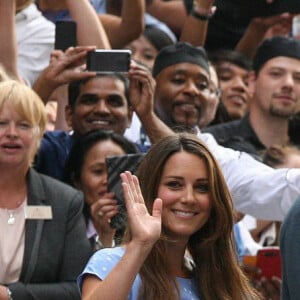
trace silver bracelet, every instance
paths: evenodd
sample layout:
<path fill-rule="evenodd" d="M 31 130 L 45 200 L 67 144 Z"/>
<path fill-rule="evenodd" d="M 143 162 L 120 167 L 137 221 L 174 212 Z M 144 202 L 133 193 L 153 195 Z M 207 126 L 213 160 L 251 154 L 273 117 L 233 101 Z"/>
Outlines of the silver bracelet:
<path fill-rule="evenodd" d="M 13 300 L 12 295 L 12 294 L 9 288 L 7 286 L 7 292 L 8 298 L 6 299 L 10 300 Z"/>

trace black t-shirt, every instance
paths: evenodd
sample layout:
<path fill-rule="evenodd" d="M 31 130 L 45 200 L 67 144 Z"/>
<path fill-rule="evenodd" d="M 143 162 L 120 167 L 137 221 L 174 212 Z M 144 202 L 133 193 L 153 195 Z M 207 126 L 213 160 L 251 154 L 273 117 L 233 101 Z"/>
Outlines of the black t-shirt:
<path fill-rule="evenodd" d="M 275 0 L 275 2 L 271 4 L 267 4 L 265 0 L 216 0 L 214 4 L 217 8 L 215 15 L 209 22 L 207 39 L 206 41 L 205 48 L 209 51 L 224 48 L 233 49 L 241 38 L 249 23 L 253 17 L 275 15 L 285 11 L 300 12 L 300 0 Z M 184 0 L 187 11 L 188 13 L 192 8 L 193 0 Z"/>

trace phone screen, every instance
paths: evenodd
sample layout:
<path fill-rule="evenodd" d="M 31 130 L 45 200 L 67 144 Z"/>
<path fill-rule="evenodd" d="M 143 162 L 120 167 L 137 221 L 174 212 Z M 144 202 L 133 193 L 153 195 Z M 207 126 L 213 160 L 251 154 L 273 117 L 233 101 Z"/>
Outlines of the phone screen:
<path fill-rule="evenodd" d="M 76 22 L 72 21 L 57 21 L 55 24 L 55 49 L 58 49 L 64 51 L 68 48 L 77 46 L 77 26 Z"/>
<path fill-rule="evenodd" d="M 114 72 L 126 73 L 129 71 L 131 55 L 131 50 L 98 50 L 100 49 L 94 51 L 88 52 L 87 57 L 87 70 L 99 73 L 99 74 L 104 73 L 116 73 Z"/>
<path fill-rule="evenodd" d="M 112 218 L 111 222 L 111 226 L 114 228 L 119 229 L 125 226 L 127 221 L 125 204 L 122 185 L 121 182 L 120 174 L 126 171 L 130 171 L 134 175 L 140 163 L 145 155 L 144 153 L 138 153 L 136 154 L 130 154 L 118 156 L 114 156 L 106 157 L 106 162 L 108 181 L 108 192 L 115 192 L 115 198 L 118 202 L 119 212 L 116 216 Z"/>

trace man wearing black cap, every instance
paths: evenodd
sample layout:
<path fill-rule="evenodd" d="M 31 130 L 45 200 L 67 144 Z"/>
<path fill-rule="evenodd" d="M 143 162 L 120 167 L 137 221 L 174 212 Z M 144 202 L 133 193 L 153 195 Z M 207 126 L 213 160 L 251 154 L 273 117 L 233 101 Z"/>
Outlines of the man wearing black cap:
<path fill-rule="evenodd" d="M 273 145 L 281 145 L 292 144 L 300 148 L 299 138 L 289 134 L 289 119 L 296 113 L 299 108 L 300 100 L 300 41 L 284 37 L 278 36 L 264 41 L 258 48 L 253 60 L 253 71 L 250 77 L 250 83 L 249 88 L 253 96 L 250 102 L 249 113 L 245 117 L 240 120 L 214 126 L 208 127 L 205 131 L 213 134 L 217 141 L 223 145 L 238 150 L 242 150 L 259 157 L 265 149 Z"/>
<path fill-rule="evenodd" d="M 155 97 L 155 111 L 170 127 L 183 126 L 193 127 L 197 130 L 197 134 L 207 145 L 221 165 L 227 183 L 232 193 L 236 209 L 261 219 L 282 220 L 292 204 L 300 194 L 300 169 L 279 169 L 275 170 L 257 161 L 245 153 L 222 147 L 215 140 L 211 134 L 202 134 L 197 126 L 197 120 L 205 110 L 205 96 L 207 92 L 209 75 L 205 52 L 202 48 L 195 48 L 188 44 L 177 43 L 161 50 L 157 57 L 154 65 L 153 74 L 156 80 Z M 138 123 L 134 124 L 133 133 L 127 131 L 126 135 L 131 137 L 136 142 L 141 143 L 141 136 L 138 136 Z"/>
<path fill-rule="evenodd" d="M 178 43 L 164 47 L 158 54 L 155 60 L 152 73 L 156 81 L 156 86 L 154 96 L 154 109 L 157 116 L 169 127 L 176 131 L 181 131 L 185 130 L 192 131 L 198 130 L 199 121 L 205 112 L 209 95 L 209 81 L 210 77 L 208 60 L 205 50 L 201 47 L 193 47 L 190 43 L 178 42 Z M 124 134 L 131 140 L 137 140 L 139 144 L 143 144 L 150 145 L 144 130 L 140 125 L 138 120 L 135 116 L 133 119 L 133 126 Z"/>
<path fill-rule="evenodd" d="M 155 110 L 160 119 L 164 121 L 170 128 L 194 128 L 198 124 L 200 119 L 204 113 L 206 108 L 209 94 L 209 68 L 207 56 L 203 48 L 192 47 L 187 43 L 176 43 L 178 44 L 166 47 L 159 53 L 154 64 L 153 71 L 153 75 L 156 80 L 155 101 Z"/>

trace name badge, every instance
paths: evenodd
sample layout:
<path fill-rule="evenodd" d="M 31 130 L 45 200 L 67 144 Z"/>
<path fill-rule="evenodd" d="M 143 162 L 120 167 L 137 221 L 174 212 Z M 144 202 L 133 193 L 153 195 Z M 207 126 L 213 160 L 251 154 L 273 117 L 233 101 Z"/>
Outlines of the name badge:
<path fill-rule="evenodd" d="M 53 218 L 52 211 L 52 207 L 50 206 L 26 206 L 25 209 L 25 219 L 35 219 L 50 220 Z"/>

